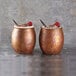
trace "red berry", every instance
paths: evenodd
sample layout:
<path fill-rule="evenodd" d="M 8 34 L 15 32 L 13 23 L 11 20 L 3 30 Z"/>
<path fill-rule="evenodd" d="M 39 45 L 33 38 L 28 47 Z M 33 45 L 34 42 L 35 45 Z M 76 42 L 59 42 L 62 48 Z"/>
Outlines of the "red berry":
<path fill-rule="evenodd" d="M 30 20 L 27 24 L 28 26 L 32 26 L 32 22 Z"/>
<path fill-rule="evenodd" d="M 55 24 L 55 26 L 60 27 L 60 23 L 59 22 L 55 22 L 54 26 Z"/>

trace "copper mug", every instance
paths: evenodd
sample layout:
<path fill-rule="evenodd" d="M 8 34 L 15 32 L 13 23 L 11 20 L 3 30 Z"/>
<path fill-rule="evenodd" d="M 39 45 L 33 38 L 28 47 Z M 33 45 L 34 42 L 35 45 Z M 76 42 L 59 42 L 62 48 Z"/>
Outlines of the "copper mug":
<path fill-rule="evenodd" d="M 15 52 L 17 52 L 19 54 L 32 54 L 35 44 L 36 40 L 36 36 L 34 26 L 24 27 L 17 26 L 15 25 L 13 30 L 12 33 L 12 40 L 11 38 L 12 47 L 14 48 Z"/>
<path fill-rule="evenodd" d="M 62 27 L 60 27 L 53 29 L 45 27 L 41 27 L 39 37 L 39 41 L 40 47 L 43 53 L 46 54 L 52 55 L 57 54 L 59 54 L 61 51 L 63 47 L 64 41 L 64 36 Z"/>

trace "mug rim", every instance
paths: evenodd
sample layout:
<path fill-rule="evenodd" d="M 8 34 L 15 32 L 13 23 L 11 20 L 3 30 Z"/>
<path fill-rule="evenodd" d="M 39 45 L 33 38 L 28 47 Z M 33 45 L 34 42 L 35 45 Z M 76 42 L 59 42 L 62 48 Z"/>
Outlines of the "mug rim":
<path fill-rule="evenodd" d="M 48 29 L 52 30 L 57 29 L 62 29 L 62 27 L 54 28 L 49 28 L 44 26 L 40 27 L 43 29 L 47 29 L 48 31 Z"/>
<path fill-rule="evenodd" d="M 14 28 L 26 29 L 29 28 L 34 28 L 34 26 L 29 26 L 23 27 L 25 26 L 20 26 L 14 25 Z"/>

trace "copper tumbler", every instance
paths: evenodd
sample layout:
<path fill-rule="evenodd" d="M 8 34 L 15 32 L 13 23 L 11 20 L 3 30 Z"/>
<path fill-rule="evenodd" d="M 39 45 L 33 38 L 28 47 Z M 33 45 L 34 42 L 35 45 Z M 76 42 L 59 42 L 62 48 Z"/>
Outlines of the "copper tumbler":
<path fill-rule="evenodd" d="M 61 51 L 63 47 L 64 41 L 64 36 L 62 27 L 54 28 L 55 29 L 45 27 L 41 27 L 40 33 L 39 36 L 39 41 L 40 47 L 43 53 L 46 54 L 52 55 L 59 54 Z"/>
<path fill-rule="evenodd" d="M 32 54 L 35 44 L 36 40 L 36 36 L 34 26 L 28 26 L 24 27 L 18 26 L 15 25 L 13 30 L 12 33 L 12 40 L 11 38 L 12 47 L 14 48 L 15 52 L 17 52 L 19 54 Z"/>

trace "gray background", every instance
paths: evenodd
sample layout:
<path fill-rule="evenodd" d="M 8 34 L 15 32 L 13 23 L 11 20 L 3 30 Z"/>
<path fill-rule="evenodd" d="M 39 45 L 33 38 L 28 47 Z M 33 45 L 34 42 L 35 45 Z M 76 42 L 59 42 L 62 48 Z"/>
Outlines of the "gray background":
<path fill-rule="evenodd" d="M 39 19 L 42 19 L 47 25 L 50 24 L 54 23 L 54 22 L 56 19 L 61 22 L 61 26 L 62 26 L 64 30 L 64 34 L 65 38 L 64 46 L 65 48 L 67 44 L 70 47 L 76 47 L 76 0 L 0 0 L 0 50 L 1 48 L 4 49 L 11 48 L 11 31 L 12 33 L 14 22 L 13 24 L 12 19 L 14 19 L 19 23 L 24 23 L 28 21 L 32 21 L 36 29 L 37 37 L 36 41 L 37 41 L 36 43 L 36 47 L 34 48 L 39 48 L 38 35 L 39 37 L 39 31 L 42 24 L 40 23 Z"/>

